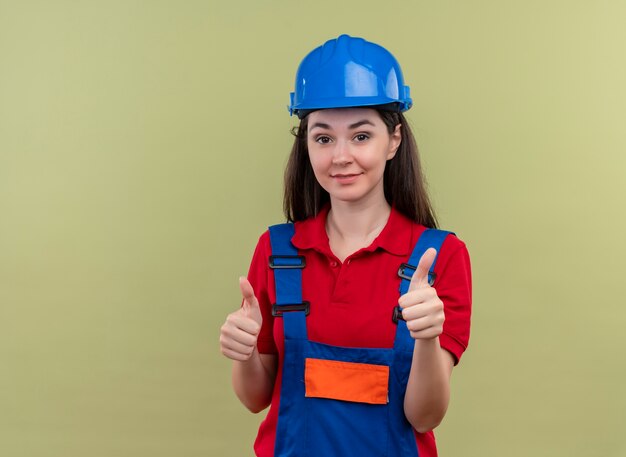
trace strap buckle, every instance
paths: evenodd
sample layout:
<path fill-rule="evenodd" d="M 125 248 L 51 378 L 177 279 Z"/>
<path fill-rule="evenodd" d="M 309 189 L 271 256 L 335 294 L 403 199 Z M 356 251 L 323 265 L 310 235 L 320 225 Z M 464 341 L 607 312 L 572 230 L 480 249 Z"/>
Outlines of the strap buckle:
<path fill-rule="evenodd" d="M 402 308 L 398 305 L 394 307 L 392 316 L 392 320 L 394 324 L 397 324 L 399 320 L 403 320 L 404 322 L 404 319 L 402 315 Z"/>
<path fill-rule="evenodd" d="M 269 258 L 269 268 L 274 269 L 303 269 L 306 265 L 306 260 L 304 256 L 298 255 L 271 255 Z"/>
<path fill-rule="evenodd" d="M 286 304 L 278 304 L 274 303 L 272 306 L 272 316 L 277 317 L 281 317 L 286 312 L 304 311 L 306 317 L 308 316 L 310 311 L 310 301 L 303 301 L 302 303 Z"/>
<path fill-rule="evenodd" d="M 406 263 L 402 263 L 397 273 L 400 278 L 410 281 L 412 277 L 415 272 L 417 267 Z M 436 274 L 432 271 L 428 271 L 428 285 L 433 286 L 436 278 Z M 407 272 L 407 269 L 411 271 L 410 276 Z"/>

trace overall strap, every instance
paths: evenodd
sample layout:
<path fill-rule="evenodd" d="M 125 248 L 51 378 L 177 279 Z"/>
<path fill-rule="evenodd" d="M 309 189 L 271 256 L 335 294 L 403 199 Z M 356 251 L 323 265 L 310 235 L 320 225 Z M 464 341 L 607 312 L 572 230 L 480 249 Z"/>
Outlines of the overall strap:
<path fill-rule="evenodd" d="M 272 307 L 272 314 L 283 319 L 285 339 L 307 339 L 306 318 L 309 312 L 309 303 L 302 300 L 302 270 L 305 266 L 305 256 L 299 256 L 297 250 L 290 241 L 295 232 L 294 225 L 290 223 L 269 226 L 270 239 L 272 254 L 269 259 L 269 267 L 274 270 L 276 301 Z"/>
<path fill-rule="evenodd" d="M 399 289 L 400 295 L 404 295 L 408 291 L 411 279 L 423 254 L 431 247 L 436 249 L 437 253 L 430 270 L 428 274 L 428 281 L 431 286 L 434 284 L 436 277 L 434 269 L 441 247 L 446 237 L 453 232 L 436 229 L 427 229 L 420 236 L 407 263 L 403 263 L 398 270 L 398 274 L 402 279 Z M 406 324 L 402 318 L 400 306 L 395 306 L 392 319 L 398 325 L 394 347 L 397 349 L 413 350 L 413 341 L 410 337 Z"/>

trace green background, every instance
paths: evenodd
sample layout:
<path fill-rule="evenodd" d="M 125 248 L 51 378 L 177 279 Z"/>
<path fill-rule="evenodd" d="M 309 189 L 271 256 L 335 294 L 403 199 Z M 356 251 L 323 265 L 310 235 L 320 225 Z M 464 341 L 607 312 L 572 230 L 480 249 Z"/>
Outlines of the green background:
<path fill-rule="evenodd" d="M 471 346 L 454 373 L 452 406 L 437 433 L 441 456 L 626 456 L 625 339 L 626 309 L 624 297 L 626 144 L 626 3 L 619 1 L 314 1 L 0 1 L 0 455 L 8 457 L 72 456 L 248 456 L 260 416 L 246 412 L 230 389 L 229 362 L 219 354 L 218 333 L 225 316 L 240 304 L 237 277 L 245 273 L 257 238 L 267 225 L 281 221 L 282 171 L 291 142 L 289 130 L 296 123 L 285 111 L 296 68 L 306 51 L 345 32 L 384 44 L 400 59 L 415 105 L 409 112 L 442 226 L 457 232 L 471 250 L 474 278 L 474 309 Z"/>

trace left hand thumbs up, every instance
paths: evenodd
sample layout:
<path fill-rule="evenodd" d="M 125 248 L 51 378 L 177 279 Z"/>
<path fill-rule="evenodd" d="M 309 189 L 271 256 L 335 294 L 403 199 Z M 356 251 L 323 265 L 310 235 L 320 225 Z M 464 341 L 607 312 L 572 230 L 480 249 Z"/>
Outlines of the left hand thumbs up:
<path fill-rule="evenodd" d="M 428 282 L 429 273 L 436 258 L 437 252 L 434 248 L 428 248 L 422 256 L 414 273 L 411 279 L 408 292 L 421 288 L 430 287 L 429 280 Z"/>
<path fill-rule="evenodd" d="M 422 256 L 412 277 L 407 293 L 401 296 L 398 302 L 402 310 L 402 314 L 411 335 L 415 339 L 430 339 L 438 337 L 443 332 L 443 324 L 445 319 L 443 303 L 439 298 L 435 289 L 429 285 L 428 278 L 428 274 L 435 260 L 437 252 L 434 248 L 429 248 Z"/>

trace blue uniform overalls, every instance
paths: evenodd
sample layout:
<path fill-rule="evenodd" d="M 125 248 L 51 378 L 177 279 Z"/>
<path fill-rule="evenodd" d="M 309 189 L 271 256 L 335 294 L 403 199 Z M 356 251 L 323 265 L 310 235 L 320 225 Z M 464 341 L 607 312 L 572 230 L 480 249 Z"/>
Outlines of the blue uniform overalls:
<path fill-rule="evenodd" d="M 418 457 L 414 432 L 404 413 L 404 396 L 411 366 L 414 343 L 396 305 L 391 318 L 398 324 L 393 348 L 355 348 L 332 346 L 308 340 L 306 318 L 312 305 L 302 299 L 302 270 L 305 266 L 305 259 L 290 242 L 294 232 L 294 224 L 280 224 L 270 227 L 271 255 L 269 260 L 270 268 L 274 269 L 276 300 L 271 312 L 284 321 L 284 355 L 279 412 L 274 455 L 282 457 L 308 456 L 314 457 L 351 456 L 397 456 Z M 406 293 L 415 268 L 426 249 L 433 247 L 438 251 L 449 232 L 428 228 L 420 237 L 407 263 L 401 265 L 398 274 L 402 279 L 398 295 Z M 430 270 L 429 281 L 434 281 L 434 273 Z"/>

